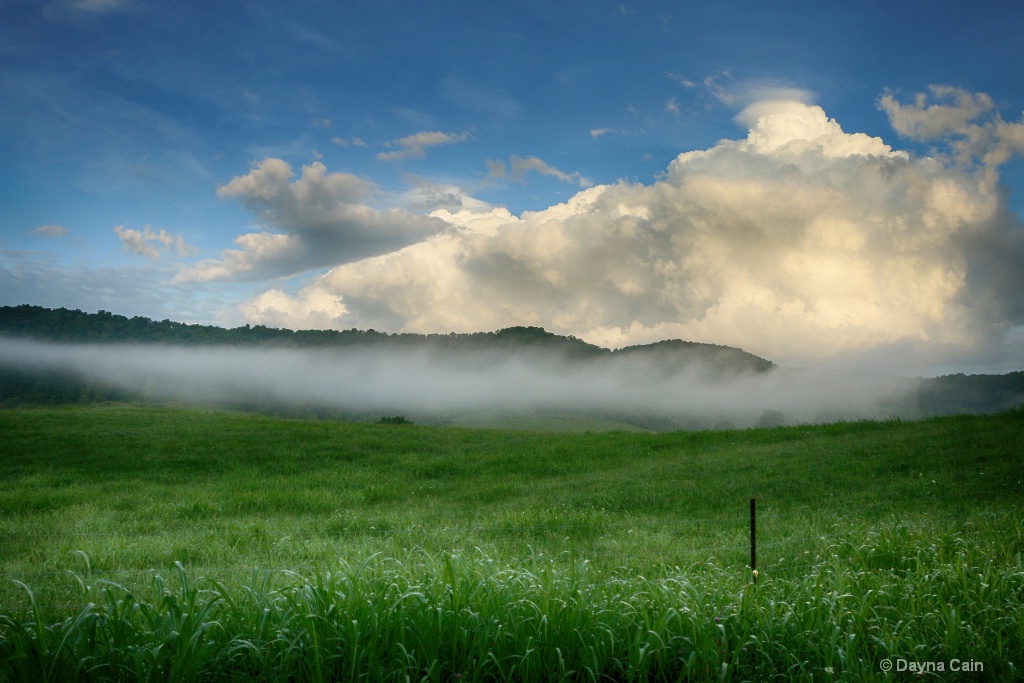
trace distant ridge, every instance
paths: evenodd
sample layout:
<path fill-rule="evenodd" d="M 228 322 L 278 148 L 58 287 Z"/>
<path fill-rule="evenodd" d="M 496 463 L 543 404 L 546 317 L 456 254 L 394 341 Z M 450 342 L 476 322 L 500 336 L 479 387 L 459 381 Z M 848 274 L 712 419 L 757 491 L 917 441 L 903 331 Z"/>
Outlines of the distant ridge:
<path fill-rule="evenodd" d="M 164 375 L 159 381 L 153 369 L 136 367 L 133 381 L 109 381 L 112 375 L 123 375 L 119 366 L 108 367 L 106 376 L 93 371 L 95 364 L 73 366 L 15 359 L 23 339 L 64 345 L 59 349 L 38 351 L 45 357 L 64 357 L 76 345 L 207 348 L 210 352 L 292 349 L 316 351 L 329 359 L 361 364 L 358 378 L 397 362 L 396 367 L 431 368 L 430 388 L 505 367 L 504 383 L 485 396 L 514 399 L 517 390 L 506 389 L 527 375 L 548 383 L 531 408 L 488 408 L 479 401 L 456 408 L 407 410 L 417 421 L 484 426 L 538 425 L 542 428 L 636 428 L 656 430 L 727 428 L 860 419 L 918 418 L 961 413 L 992 413 L 1024 406 L 1024 371 L 997 375 L 949 375 L 932 379 L 858 376 L 856 381 L 887 388 L 865 404 L 843 374 L 787 368 L 734 347 L 672 339 L 613 350 L 530 326 L 515 326 L 491 332 L 434 334 L 386 333 L 373 330 L 294 330 L 247 325 L 231 329 L 99 312 L 22 305 L 0 307 L 0 350 L 13 352 L 0 355 L 0 407 L 43 404 L 153 401 L 164 384 L 173 384 L 177 375 Z M 250 383 L 211 403 L 232 408 L 287 416 L 361 420 L 401 414 L 376 406 L 328 406 L 314 398 L 278 396 L 264 386 Z M 545 401 L 547 396 L 595 374 L 609 381 L 590 384 L 578 397 L 589 407 L 559 406 Z M 202 403 L 202 396 L 178 394 L 182 402 Z M 617 403 L 626 385 L 633 403 Z M 829 407 L 813 398 L 827 394 Z M 734 395 L 722 394 L 723 387 L 736 387 Z M 409 383 L 401 385 L 400 395 L 412 389 Z M 434 404 L 437 393 L 424 402 Z M 353 387 L 363 380 L 348 380 Z"/>
<path fill-rule="evenodd" d="M 767 372 L 778 366 L 772 362 L 734 347 L 672 339 L 641 345 L 628 346 L 613 352 L 620 356 L 639 356 L 655 359 L 661 363 L 676 366 L 672 369 L 679 369 L 680 364 L 697 362 L 706 367 L 728 368 L 737 372 Z"/>
<path fill-rule="evenodd" d="M 295 330 L 248 325 L 232 328 L 183 323 L 167 320 L 157 321 L 139 316 L 130 318 L 103 310 L 93 313 L 63 308 L 53 309 L 29 305 L 0 307 L 0 335 L 66 343 L 119 343 L 191 345 L 271 345 L 295 347 L 343 347 L 357 345 L 389 345 L 407 348 L 416 346 L 448 352 L 490 350 L 510 353 L 539 350 L 556 353 L 567 359 L 587 360 L 602 357 L 623 358 L 641 356 L 654 360 L 667 369 L 678 370 L 694 361 L 709 369 L 731 372 L 764 372 L 776 367 L 774 363 L 737 348 L 675 339 L 611 350 L 591 344 L 574 336 L 559 335 L 535 326 L 515 326 L 490 332 L 433 334 L 379 332 L 375 330 Z"/>

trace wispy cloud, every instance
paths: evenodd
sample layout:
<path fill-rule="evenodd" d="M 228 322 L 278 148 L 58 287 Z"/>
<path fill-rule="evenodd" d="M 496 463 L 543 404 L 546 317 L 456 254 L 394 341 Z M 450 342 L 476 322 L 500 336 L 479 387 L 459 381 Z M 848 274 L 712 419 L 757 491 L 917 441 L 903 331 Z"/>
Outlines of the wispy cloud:
<path fill-rule="evenodd" d="M 342 43 L 330 38 L 322 32 L 317 31 L 299 23 L 291 21 L 285 21 L 283 25 L 284 30 L 292 37 L 296 40 L 310 46 L 327 53 L 343 53 L 347 50 Z"/>
<path fill-rule="evenodd" d="M 673 82 L 709 102 L 732 107 L 743 107 L 755 102 L 771 100 L 788 100 L 808 103 L 814 100 L 813 94 L 806 90 L 778 80 L 738 80 L 727 70 L 720 70 L 695 80 L 679 73 L 666 72 L 665 76 Z M 682 109 L 676 97 L 672 97 L 665 106 L 665 110 L 677 113 Z"/>
<path fill-rule="evenodd" d="M 554 177 L 564 182 L 576 184 L 582 187 L 588 187 L 593 184 L 589 179 L 582 176 L 579 172 L 567 173 L 552 166 L 538 157 L 512 155 L 508 165 L 502 160 L 492 160 L 486 161 L 489 169 L 488 177 L 492 179 L 503 179 L 509 177 L 517 181 L 523 181 L 528 172 L 532 171 L 542 175 Z"/>
<path fill-rule="evenodd" d="M 43 237 L 52 238 L 58 238 L 66 236 L 69 234 L 69 230 L 64 226 L 57 224 L 44 224 L 32 230 L 32 233 Z"/>
<path fill-rule="evenodd" d="M 120 225 L 114 228 L 115 233 L 129 252 L 141 255 L 155 261 L 167 252 L 180 257 L 192 256 L 198 253 L 198 248 L 185 242 L 182 235 L 170 235 L 162 227 L 159 232 L 155 232 L 150 225 L 145 226 L 141 231 L 127 228 Z"/>
<path fill-rule="evenodd" d="M 683 75 L 667 71 L 666 76 L 673 81 L 686 88 L 693 88 L 697 86 L 697 83 Z"/>
<path fill-rule="evenodd" d="M 331 138 L 331 142 L 336 145 L 343 147 L 353 146 L 354 147 L 369 147 L 369 144 L 360 138 L 355 136 L 348 138 L 337 136 Z"/>
<path fill-rule="evenodd" d="M 411 158 L 425 158 L 427 148 L 443 145 L 453 144 L 467 141 L 471 136 L 467 133 L 456 134 L 433 131 L 424 131 L 384 143 L 387 147 L 396 148 L 392 151 L 379 153 L 376 158 L 387 161 L 394 161 Z"/>
<path fill-rule="evenodd" d="M 41 14 L 49 20 L 58 22 L 85 23 L 90 24 L 108 15 L 128 10 L 139 1 L 137 0 L 53 0 L 43 6 Z"/>
<path fill-rule="evenodd" d="M 517 100 L 501 89 L 484 85 L 474 85 L 452 77 L 446 77 L 440 83 L 440 93 L 443 98 L 456 105 L 475 112 L 488 115 L 496 119 L 505 120 L 517 117 L 520 113 L 522 107 Z"/>
<path fill-rule="evenodd" d="M 50 5 L 50 10 L 80 12 L 85 13 L 102 14 L 122 9 L 130 5 L 135 0 L 59 0 Z"/>

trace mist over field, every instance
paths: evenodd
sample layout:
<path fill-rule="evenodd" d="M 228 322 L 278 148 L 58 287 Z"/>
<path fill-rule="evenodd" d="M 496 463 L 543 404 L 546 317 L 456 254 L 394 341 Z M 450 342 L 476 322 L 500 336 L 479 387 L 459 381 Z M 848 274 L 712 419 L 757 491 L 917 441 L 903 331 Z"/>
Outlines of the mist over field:
<path fill-rule="evenodd" d="M 258 397 L 260 401 L 325 406 L 361 414 L 401 414 L 423 421 L 443 421 L 455 415 L 497 413 L 587 414 L 621 418 L 640 415 L 661 416 L 711 427 L 725 422 L 737 427 L 766 423 L 793 423 L 893 417 L 917 382 L 863 374 L 788 369 L 774 366 L 762 371 L 700 361 L 670 362 L 656 354 L 611 354 L 595 358 L 573 358 L 558 350 L 520 349 L 513 353 L 490 350 L 399 349 L 384 347 L 329 349 L 259 348 L 228 346 L 208 348 L 154 345 L 64 344 L 16 339 L 0 339 L 0 366 L 35 372 L 69 373 L 149 398 L 222 403 Z"/>

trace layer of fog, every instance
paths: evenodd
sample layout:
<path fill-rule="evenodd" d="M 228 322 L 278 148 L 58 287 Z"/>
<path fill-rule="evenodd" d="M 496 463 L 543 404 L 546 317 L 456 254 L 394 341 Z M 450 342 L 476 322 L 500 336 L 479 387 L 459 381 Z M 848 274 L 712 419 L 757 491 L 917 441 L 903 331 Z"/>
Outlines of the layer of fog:
<path fill-rule="evenodd" d="M 399 414 L 440 421 L 453 415 L 487 412 L 542 412 L 550 414 L 653 415 L 708 422 L 708 426 L 728 421 L 739 427 L 755 424 L 767 411 L 789 423 L 892 417 L 914 383 L 908 380 L 888 377 L 776 368 L 767 372 L 738 372 L 718 367 L 670 364 L 637 354 L 630 356 L 608 354 L 589 360 L 570 360 L 554 352 L 451 351 L 378 347 L 309 350 L 280 348 L 77 345 L 5 339 L 0 340 L 0 366 L 25 370 L 66 373 L 150 398 L 226 404 L 259 397 L 260 401 L 325 406 L 361 414 Z"/>

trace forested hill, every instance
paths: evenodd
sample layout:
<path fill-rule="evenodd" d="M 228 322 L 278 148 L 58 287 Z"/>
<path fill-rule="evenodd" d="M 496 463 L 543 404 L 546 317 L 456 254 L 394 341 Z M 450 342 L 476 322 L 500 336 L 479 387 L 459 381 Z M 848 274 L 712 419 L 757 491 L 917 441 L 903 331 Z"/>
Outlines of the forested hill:
<path fill-rule="evenodd" d="M 767 360 L 733 347 L 673 340 L 609 350 L 574 337 L 557 335 L 538 327 L 513 327 L 491 332 L 463 334 L 390 334 L 373 330 L 292 330 L 248 325 L 231 329 L 118 315 L 103 310 L 96 313 L 23 305 L 0 308 L 0 352 L 17 347 L 15 340 L 30 339 L 66 345 L 116 345 L 254 349 L 298 349 L 347 351 L 382 350 L 388 353 L 369 356 L 384 364 L 411 357 L 459 372 L 463 369 L 480 370 L 505 359 L 522 359 L 522 369 L 539 375 L 561 372 L 611 372 L 639 383 L 693 385 L 698 396 L 717 380 L 770 378 L 810 389 L 836 381 L 832 375 L 779 367 Z M 892 395 L 874 411 L 880 416 L 921 417 L 940 414 L 994 412 L 1024 405 L 1024 371 L 1000 375 L 953 375 L 925 380 L 891 378 Z M 140 388 L 85 368 L 55 361 L 47 367 L 0 353 L 0 407 L 28 403 L 47 404 L 147 398 L 148 387 L 167 383 L 155 375 Z M 729 417 L 699 415 L 702 398 L 689 407 L 667 404 L 662 408 L 605 408 L 589 410 L 588 418 L 611 419 L 650 429 L 704 428 L 723 420 L 741 424 L 759 423 L 756 413 L 741 423 Z M 272 399 L 252 387 L 234 393 L 225 403 L 233 407 L 295 415 L 314 409 L 317 415 L 364 416 L 356 409 L 325 411 L 311 399 Z M 862 412 L 813 419 L 851 419 L 866 413 Z M 783 422 L 773 404 L 763 408 Z M 67 348 L 49 355 L 63 358 Z M 119 367 L 105 371 L 122 376 Z"/>
<path fill-rule="evenodd" d="M 0 307 L 0 335 L 65 343 L 171 344 L 183 346 L 204 345 L 266 345 L 296 347 L 340 347 L 366 345 L 435 349 L 450 352 L 486 350 L 509 352 L 526 349 L 551 351 L 568 358 L 585 359 L 613 356 L 621 357 L 646 356 L 675 367 L 693 362 L 723 370 L 764 372 L 775 366 L 772 362 L 732 347 L 674 340 L 624 348 L 614 351 L 590 344 L 573 336 L 560 336 L 538 327 L 512 327 L 492 332 L 438 334 L 388 333 L 372 330 L 295 330 L 248 325 L 229 329 L 209 325 L 187 324 L 168 320 L 156 321 L 143 317 L 128 317 L 101 310 L 97 314 L 63 308 L 51 309 L 28 305 Z"/>

